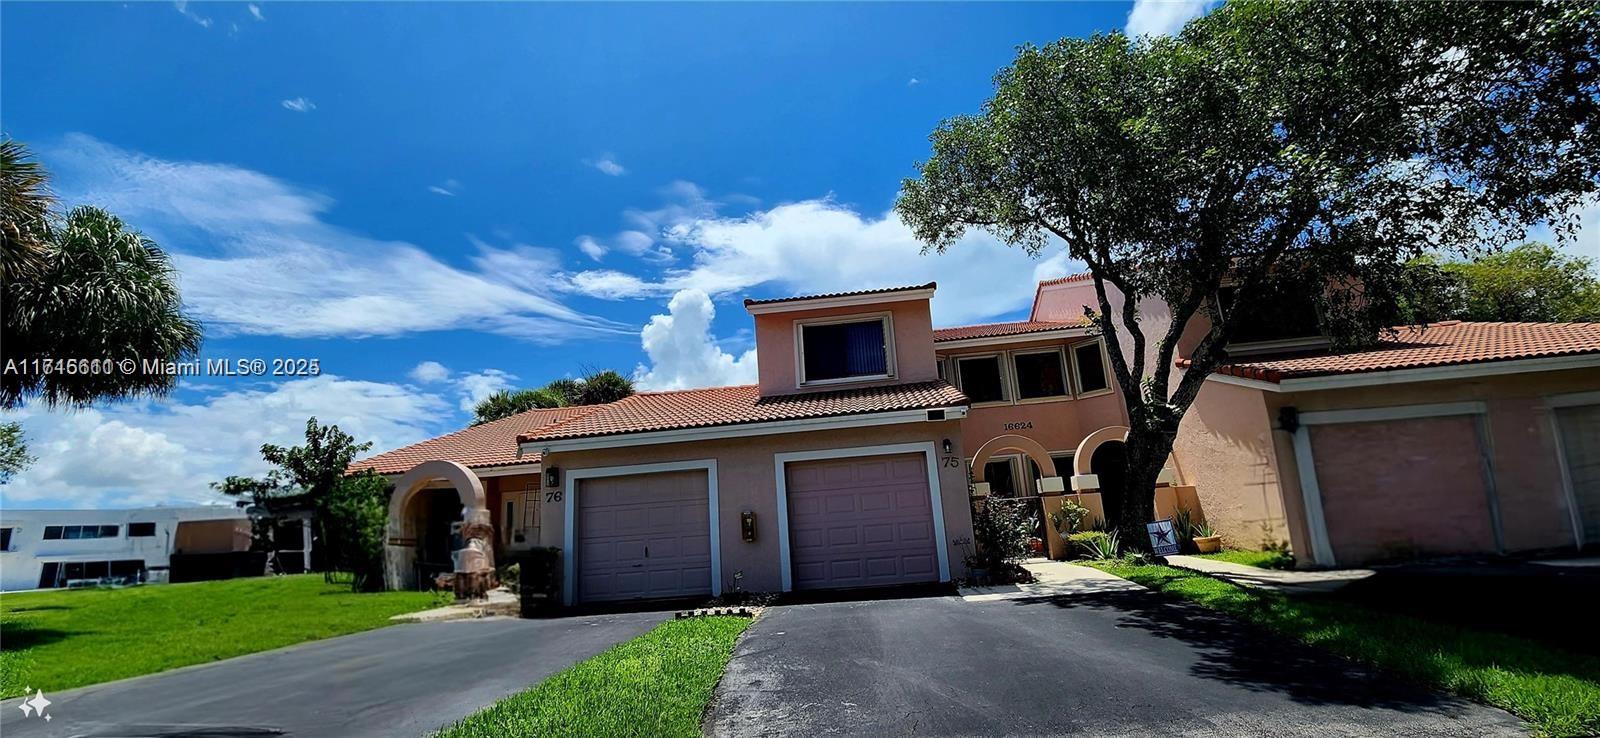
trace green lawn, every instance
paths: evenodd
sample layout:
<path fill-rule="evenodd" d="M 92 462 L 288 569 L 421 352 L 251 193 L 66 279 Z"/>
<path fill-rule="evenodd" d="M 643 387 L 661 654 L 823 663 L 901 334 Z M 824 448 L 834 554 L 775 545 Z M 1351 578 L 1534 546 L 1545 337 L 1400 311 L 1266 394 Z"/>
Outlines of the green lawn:
<path fill-rule="evenodd" d="M 443 738 L 508 738 L 522 736 L 700 736 L 700 718 L 727 663 L 737 639 L 751 619 L 739 617 L 708 617 L 669 621 L 636 638 L 564 670 L 528 690 L 505 699 L 436 733 Z"/>
<path fill-rule="evenodd" d="M 449 595 L 415 592 L 351 593 L 347 586 L 326 584 L 320 574 L 108 589 L 63 590 L 0 595 L 0 698 L 20 695 L 25 687 L 54 691 L 166 670 L 384 626 L 392 615 L 429 608 L 449 601 Z"/>
<path fill-rule="evenodd" d="M 1518 637 L 1477 630 L 1406 615 L 1381 612 L 1333 598 L 1290 597 L 1235 585 L 1197 572 L 1165 566 L 1137 566 L 1114 562 L 1085 562 L 1096 567 L 1168 595 L 1196 602 L 1351 658 L 1371 664 L 1410 680 L 1508 710 L 1530 722 L 1541 736 L 1591 736 L 1600 734 L 1600 664 L 1594 658 Z"/>
<path fill-rule="evenodd" d="M 1267 569 L 1291 569 L 1294 565 L 1293 555 L 1282 552 L 1273 551 L 1226 550 L 1217 553 L 1207 554 L 1196 554 L 1197 557 Z"/>

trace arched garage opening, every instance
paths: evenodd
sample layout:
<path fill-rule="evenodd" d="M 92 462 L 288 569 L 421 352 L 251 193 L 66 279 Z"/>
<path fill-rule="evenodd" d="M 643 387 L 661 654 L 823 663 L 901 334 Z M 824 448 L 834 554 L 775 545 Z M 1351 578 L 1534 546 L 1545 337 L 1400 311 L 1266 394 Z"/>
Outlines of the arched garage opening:
<path fill-rule="evenodd" d="M 389 505 L 386 553 L 386 585 L 391 589 L 411 589 L 424 585 L 418 563 L 432 564 L 441 549 L 449 550 L 454 577 L 457 596 L 482 596 L 493 583 L 493 528 L 481 481 L 467 468 L 453 461 L 435 460 L 417 465 L 397 480 Z M 439 531 L 452 529 L 448 544 L 441 540 Z M 452 519 L 438 520 L 441 515 Z"/>

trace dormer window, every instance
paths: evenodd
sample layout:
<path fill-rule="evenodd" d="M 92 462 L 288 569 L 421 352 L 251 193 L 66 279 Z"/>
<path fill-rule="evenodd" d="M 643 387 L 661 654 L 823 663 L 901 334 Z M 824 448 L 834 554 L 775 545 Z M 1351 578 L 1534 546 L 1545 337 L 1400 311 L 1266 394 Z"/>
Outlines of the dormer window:
<path fill-rule="evenodd" d="M 797 324 L 800 373 L 800 385 L 809 385 L 885 379 L 894 376 L 893 350 L 889 338 L 892 334 L 892 325 L 888 313 L 869 317 L 855 316 L 847 318 L 806 321 Z"/>

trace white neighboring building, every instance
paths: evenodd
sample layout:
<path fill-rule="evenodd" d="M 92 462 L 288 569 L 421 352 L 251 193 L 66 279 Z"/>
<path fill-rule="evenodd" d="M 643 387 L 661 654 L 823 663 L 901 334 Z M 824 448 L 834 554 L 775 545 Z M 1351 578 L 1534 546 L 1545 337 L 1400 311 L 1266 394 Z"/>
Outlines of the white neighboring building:
<path fill-rule="evenodd" d="M 233 540 L 241 528 L 248 547 L 249 523 L 243 511 L 231 506 L 163 507 L 116 510 L 0 510 L 0 592 L 69 586 L 73 583 L 108 579 L 130 581 L 165 581 L 174 547 L 208 549 L 192 551 L 205 554 L 217 550 L 237 550 Z M 236 521 L 232 526 L 225 523 L 206 525 L 205 521 Z"/>

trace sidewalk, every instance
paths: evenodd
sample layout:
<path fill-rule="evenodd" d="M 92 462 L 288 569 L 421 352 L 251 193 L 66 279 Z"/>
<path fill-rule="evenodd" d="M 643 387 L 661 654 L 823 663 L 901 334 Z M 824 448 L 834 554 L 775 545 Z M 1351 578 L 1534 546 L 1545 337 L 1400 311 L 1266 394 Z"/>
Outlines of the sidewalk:
<path fill-rule="evenodd" d="M 1022 564 L 1037 578 L 1034 583 L 973 587 L 963 587 L 958 591 L 965 601 L 972 602 L 1036 598 L 1121 591 L 1140 590 L 1141 586 L 1097 569 L 1068 563 L 1043 559 L 1033 559 Z"/>
<path fill-rule="evenodd" d="M 1350 583 L 1372 576 L 1375 572 L 1370 569 L 1348 569 L 1323 571 L 1273 570 L 1186 555 L 1175 555 L 1165 557 L 1170 565 L 1202 572 L 1239 585 L 1256 587 L 1289 594 L 1327 593 L 1336 590 Z"/>

